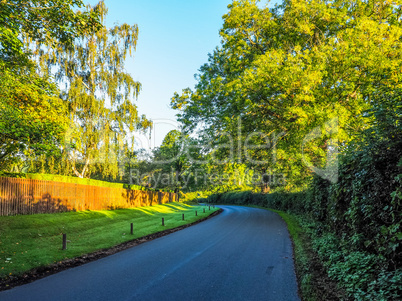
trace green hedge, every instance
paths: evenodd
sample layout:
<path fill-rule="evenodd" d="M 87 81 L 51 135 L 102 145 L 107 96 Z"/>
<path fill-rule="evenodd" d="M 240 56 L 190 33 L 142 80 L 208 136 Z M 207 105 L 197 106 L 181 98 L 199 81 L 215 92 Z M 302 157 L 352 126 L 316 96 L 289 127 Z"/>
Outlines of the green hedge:
<path fill-rule="evenodd" d="M 340 157 L 339 172 L 339 181 L 335 184 L 318 177 L 314 177 L 309 190 L 304 192 L 260 194 L 247 191 L 210 195 L 208 202 L 224 204 L 255 205 L 300 214 L 303 228 L 312 239 L 313 246 L 327 270 L 330 278 L 334 279 L 351 300 L 398 300 L 401 294 L 402 272 L 402 208 L 401 204 L 402 194 L 402 143 L 395 142 L 391 145 L 385 141 L 380 141 L 375 144 L 362 145 Z"/>
<path fill-rule="evenodd" d="M 401 263 L 386 257 L 396 246 L 394 241 L 389 239 L 388 244 L 384 244 L 373 252 L 371 248 L 358 247 L 355 242 L 361 239 L 360 234 L 349 236 L 345 232 L 336 234 L 335 228 L 326 223 L 331 219 L 324 207 L 328 208 L 328 202 L 322 199 L 328 200 L 328 196 L 324 193 L 319 196 L 313 194 L 313 189 L 305 192 L 293 193 L 278 193 L 264 194 L 254 193 L 250 191 L 225 193 L 208 196 L 208 202 L 222 204 L 255 205 L 280 210 L 284 210 L 298 214 L 303 228 L 312 240 L 314 248 L 327 270 L 330 278 L 337 281 L 339 288 L 345 291 L 347 297 L 354 300 L 397 300 L 400 295 L 400 283 L 402 283 L 402 274 Z M 347 229 L 338 224 L 337 228 Z M 326 185 L 327 190 L 331 185 Z"/>
<path fill-rule="evenodd" d="M 52 181 L 66 183 L 71 183 L 85 185 L 98 186 L 103 187 L 122 188 L 136 190 L 155 190 L 136 185 L 132 185 L 121 183 L 115 183 L 97 180 L 91 179 L 74 177 L 70 176 L 55 175 L 47 174 L 35 174 L 15 173 L 1 172 L 0 176 L 9 177 L 31 179 L 35 180 Z M 173 192 L 169 190 L 162 190 L 160 191 Z"/>
<path fill-rule="evenodd" d="M 298 212 L 302 212 L 304 204 L 310 193 L 308 192 L 286 193 L 281 193 L 277 192 L 268 194 L 255 193 L 251 191 L 238 191 L 234 192 L 231 192 L 219 194 L 215 194 L 208 197 L 208 202 L 214 203 L 225 204 L 248 205 L 253 205 L 285 211 Z"/>

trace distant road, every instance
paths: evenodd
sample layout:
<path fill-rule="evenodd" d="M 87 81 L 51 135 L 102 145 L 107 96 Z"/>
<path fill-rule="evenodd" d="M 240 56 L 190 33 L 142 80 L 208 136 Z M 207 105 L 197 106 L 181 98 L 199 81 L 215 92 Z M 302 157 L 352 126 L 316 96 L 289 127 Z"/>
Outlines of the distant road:
<path fill-rule="evenodd" d="M 172 300 L 176 301 L 197 300 L 265 300 L 286 301 L 299 300 L 292 256 L 292 248 L 286 225 L 276 213 L 260 209 L 232 206 L 219 206 L 225 210 L 219 215 L 199 224 L 143 244 L 102 259 L 46 277 L 35 282 L 6 291 L 0 292 L 0 301 L 39 300 L 84 300 Z"/>

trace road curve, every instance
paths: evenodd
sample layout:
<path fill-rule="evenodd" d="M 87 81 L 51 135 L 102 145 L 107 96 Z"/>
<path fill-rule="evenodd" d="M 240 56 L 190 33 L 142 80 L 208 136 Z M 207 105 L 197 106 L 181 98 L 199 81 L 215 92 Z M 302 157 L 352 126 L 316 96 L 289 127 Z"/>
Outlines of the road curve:
<path fill-rule="evenodd" d="M 284 301 L 300 300 L 297 294 L 297 286 L 292 255 L 292 248 L 286 225 L 277 214 L 266 210 L 234 206 L 219 206 L 225 210 L 219 215 L 199 224 L 90 263 L 58 273 L 31 283 L 6 291 L 0 292 L 0 301 L 33 300 L 142 300 L 267 300 Z"/>

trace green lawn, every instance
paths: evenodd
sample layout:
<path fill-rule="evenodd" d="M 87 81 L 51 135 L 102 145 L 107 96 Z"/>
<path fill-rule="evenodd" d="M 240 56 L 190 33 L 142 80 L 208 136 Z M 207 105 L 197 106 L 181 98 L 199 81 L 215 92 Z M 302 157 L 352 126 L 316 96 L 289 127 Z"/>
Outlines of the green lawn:
<path fill-rule="evenodd" d="M 190 223 L 207 216 L 213 212 L 219 210 L 218 208 L 208 210 L 208 207 L 187 205 L 182 203 L 170 203 L 165 205 L 108 211 L 89 211 L 48 214 L 0 217 L 0 279 L 12 275 L 19 275 L 34 268 L 48 265 L 53 263 L 93 252 L 100 249 L 108 248 L 133 239 Z M 62 233 L 67 233 L 67 250 L 61 250 L 62 244 Z M 130 223 L 134 223 L 134 235 L 130 235 Z M 165 220 L 165 227 L 160 223 L 163 216 Z M 181 221 L 183 212 L 185 216 L 185 221 Z M 197 209 L 199 216 L 194 216 Z M 207 213 L 202 213 L 205 207 Z"/>

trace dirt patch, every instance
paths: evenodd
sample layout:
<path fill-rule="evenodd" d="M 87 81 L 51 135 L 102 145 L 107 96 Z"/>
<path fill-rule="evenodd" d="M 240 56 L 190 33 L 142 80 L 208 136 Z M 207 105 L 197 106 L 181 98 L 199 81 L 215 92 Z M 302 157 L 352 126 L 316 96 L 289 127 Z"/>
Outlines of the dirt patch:
<path fill-rule="evenodd" d="M 1 279 L 0 286 L 0 291 L 7 290 L 20 285 L 26 284 L 45 277 L 67 269 L 85 264 L 108 256 L 149 241 L 189 227 L 199 223 L 219 214 L 224 210 L 220 209 L 206 217 L 189 224 L 155 233 L 126 242 L 110 248 L 104 249 L 78 257 L 62 261 L 48 266 L 36 268 L 25 273 L 19 276 L 10 276 L 5 279 Z"/>
<path fill-rule="evenodd" d="M 324 266 L 317 253 L 313 249 L 311 245 L 311 240 L 306 233 L 302 233 L 300 238 L 302 242 L 307 259 L 308 257 L 308 262 L 305 266 L 297 262 L 298 261 L 294 258 L 299 289 L 299 296 L 303 296 L 301 288 L 302 278 L 306 273 L 311 274 L 311 288 L 310 286 L 311 291 L 310 294 L 317 300 L 335 301 L 344 300 L 348 300 L 345 296 L 345 292 L 338 288 L 337 284 L 334 280 L 330 279 L 326 270 Z M 292 239 L 293 253 L 295 257 L 295 247 Z"/>

